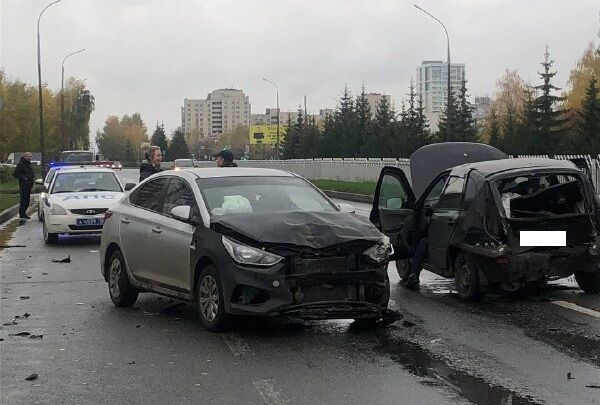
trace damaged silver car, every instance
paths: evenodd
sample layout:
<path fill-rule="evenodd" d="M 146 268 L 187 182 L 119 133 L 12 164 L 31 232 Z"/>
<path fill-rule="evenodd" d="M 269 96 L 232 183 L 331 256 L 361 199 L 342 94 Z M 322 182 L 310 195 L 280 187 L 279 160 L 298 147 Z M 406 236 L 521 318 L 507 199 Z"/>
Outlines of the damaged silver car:
<path fill-rule="evenodd" d="M 101 240 L 102 273 L 109 286 L 110 297 L 116 306 L 130 306 L 136 301 L 139 292 L 153 292 L 196 303 L 202 323 L 207 329 L 217 331 L 225 326 L 230 315 L 291 316 L 309 319 L 349 318 L 358 319 L 380 319 L 385 314 L 389 298 L 389 284 L 387 269 L 391 247 L 390 240 L 365 218 L 344 211 L 309 182 L 293 174 L 277 170 L 242 168 L 185 169 L 178 171 L 168 171 L 151 176 L 107 212 Z"/>
<path fill-rule="evenodd" d="M 456 289 L 462 298 L 475 299 L 488 289 L 497 288 L 513 291 L 530 284 L 536 284 L 573 275 L 583 291 L 595 294 L 600 293 L 600 282 L 598 234 L 600 207 L 588 176 L 570 161 L 547 159 L 507 159 L 503 153 L 486 145 L 462 143 L 428 145 L 411 155 L 411 174 L 417 196 L 402 169 L 385 167 L 381 172 L 370 220 L 384 233 L 390 237 L 396 252 L 394 258 L 403 283 L 410 284 L 412 275 L 424 268 L 442 276 L 455 278 Z"/>

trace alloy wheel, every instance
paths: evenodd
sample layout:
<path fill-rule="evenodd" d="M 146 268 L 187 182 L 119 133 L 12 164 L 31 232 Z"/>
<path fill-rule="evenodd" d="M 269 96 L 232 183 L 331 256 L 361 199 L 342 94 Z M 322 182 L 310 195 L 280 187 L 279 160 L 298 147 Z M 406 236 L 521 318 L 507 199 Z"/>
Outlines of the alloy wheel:
<path fill-rule="evenodd" d="M 119 282 L 121 275 L 122 267 L 121 262 L 118 258 L 114 258 L 110 265 L 109 274 L 109 290 L 112 296 L 119 297 L 120 293 L 120 289 Z"/>
<path fill-rule="evenodd" d="M 219 309 L 219 294 L 217 282 L 213 276 L 206 274 L 203 278 L 199 288 L 199 297 L 198 297 L 201 315 L 208 322 L 212 322 L 216 319 Z"/>

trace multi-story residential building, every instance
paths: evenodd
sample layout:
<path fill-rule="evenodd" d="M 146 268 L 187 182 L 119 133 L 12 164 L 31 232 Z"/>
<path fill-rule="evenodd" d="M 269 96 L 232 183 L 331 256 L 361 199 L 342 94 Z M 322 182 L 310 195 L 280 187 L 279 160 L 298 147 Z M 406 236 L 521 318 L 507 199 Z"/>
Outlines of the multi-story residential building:
<path fill-rule="evenodd" d="M 379 105 L 383 99 L 386 99 L 387 103 L 391 108 L 391 103 L 392 103 L 390 95 L 381 94 L 377 93 L 368 93 L 365 95 L 367 100 L 370 107 L 372 117 L 375 117 L 375 115 Z"/>
<path fill-rule="evenodd" d="M 186 136 L 198 134 L 202 137 L 217 137 L 234 129 L 240 125 L 248 126 L 250 122 L 251 105 L 249 101 L 249 97 L 241 90 L 233 89 L 219 89 L 209 93 L 206 99 L 184 99 L 184 104 L 181 109 L 182 119 L 182 126 Z"/>
<path fill-rule="evenodd" d="M 426 117 L 428 118 L 431 130 L 436 130 L 438 126 L 440 116 L 446 107 L 448 90 L 447 70 L 448 66 L 446 62 L 438 61 L 423 61 L 416 71 L 416 88 L 417 92 L 422 98 Z M 465 64 L 459 64 L 451 63 L 450 68 L 450 88 L 453 93 L 457 94 L 461 86 L 461 82 L 465 76 Z"/>

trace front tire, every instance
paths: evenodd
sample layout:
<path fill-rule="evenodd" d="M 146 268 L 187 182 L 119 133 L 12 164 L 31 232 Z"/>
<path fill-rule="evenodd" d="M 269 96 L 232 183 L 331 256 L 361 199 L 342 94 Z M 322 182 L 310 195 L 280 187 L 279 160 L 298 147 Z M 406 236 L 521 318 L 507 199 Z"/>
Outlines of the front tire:
<path fill-rule="evenodd" d="M 481 299 L 481 292 L 479 282 L 479 271 L 477 267 L 465 253 L 461 252 L 457 255 L 454 266 L 455 280 L 455 286 L 461 299 L 475 301 Z"/>
<path fill-rule="evenodd" d="M 58 240 L 58 233 L 50 233 L 46 225 L 45 218 L 43 221 L 43 230 L 44 242 L 47 244 L 56 244 Z"/>
<path fill-rule="evenodd" d="M 575 272 L 575 278 L 579 286 L 585 293 L 592 294 L 600 294 L 600 271 L 599 271 L 585 273 L 581 272 Z"/>
<path fill-rule="evenodd" d="M 199 316 L 202 323 L 206 329 L 212 332 L 218 332 L 225 329 L 229 320 L 229 316 L 225 313 L 223 293 L 221 281 L 218 271 L 214 265 L 206 265 L 203 269 L 199 277 L 197 291 L 197 303 Z"/>
<path fill-rule="evenodd" d="M 136 301 L 140 292 L 130 284 L 127 272 L 126 264 L 121 251 L 117 250 L 111 256 L 108 263 L 109 269 L 108 268 L 109 278 L 108 285 L 110 298 L 116 307 L 128 307 L 133 305 Z"/>

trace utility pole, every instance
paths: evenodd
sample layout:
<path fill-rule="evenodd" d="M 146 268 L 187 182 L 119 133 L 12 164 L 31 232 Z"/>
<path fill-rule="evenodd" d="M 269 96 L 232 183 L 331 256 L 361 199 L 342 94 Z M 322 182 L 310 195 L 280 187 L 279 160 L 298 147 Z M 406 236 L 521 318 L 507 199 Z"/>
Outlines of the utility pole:
<path fill-rule="evenodd" d="M 65 151 L 66 143 L 65 131 L 64 122 L 64 65 L 66 61 L 69 57 L 82 52 L 86 49 L 82 49 L 77 51 L 76 51 L 69 54 L 64 58 L 61 67 L 61 148 Z"/>
<path fill-rule="evenodd" d="M 44 7 L 40 13 L 38 18 L 37 25 L 37 56 L 38 78 L 39 107 L 40 136 L 41 161 L 42 167 L 42 174 L 45 175 L 46 171 L 46 164 L 47 158 L 46 154 L 45 137 L 44 125 L 43 108 L 42 82 L 41 75 L 41 67 L 40 24 L 41 18 L 44 12 L 51 6 L 61 1 L 62 0 L 55 0 Z"/>
<path fill-rule="evenodd" d="M 280 140 L 280 111 L 279 102 L 278 87 L 276 83 L 267 79 L 263 78 L 263 80 L 271 84 L 275 87 L 276 91 L 276 98 L 277 120 L 277 127 L 276 132 L 277 130 L 276 141 L 276 159 L 279 160 L 280 156 L 279 150 Z"/>
<path fill-rule="evenodd" d="M 448 32 L 444 24 L 436 17 L 419 6 L 415 4 L 412 5 L 416 8 L 423 12 L 432 18 L 440 24 L 444 30 L 447 40 L 447 91 L 447 109 L 448 115 L 450 115 L 450 111 L 452 107 L 451 102 L 451 69 L 450 48 L 449 37 Z"/>

